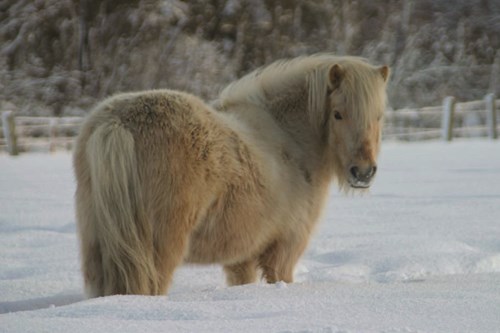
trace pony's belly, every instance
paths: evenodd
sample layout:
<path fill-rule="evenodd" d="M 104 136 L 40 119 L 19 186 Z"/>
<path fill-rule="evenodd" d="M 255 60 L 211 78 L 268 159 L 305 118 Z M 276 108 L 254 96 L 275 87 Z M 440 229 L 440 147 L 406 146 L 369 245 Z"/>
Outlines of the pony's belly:
<path fill-rule="evenodd" d="M 230 264 L 246 260 L 264 250 L 265 242 L 265 233 L 258 225 L 251 231 L 245 228 L 223 228 L 203 227 L 199 228 L 191 235 L 190 239 L 188 252 L 185 261 L 189 263 L 197 263 L 206 264 L 215 263 Z"/>

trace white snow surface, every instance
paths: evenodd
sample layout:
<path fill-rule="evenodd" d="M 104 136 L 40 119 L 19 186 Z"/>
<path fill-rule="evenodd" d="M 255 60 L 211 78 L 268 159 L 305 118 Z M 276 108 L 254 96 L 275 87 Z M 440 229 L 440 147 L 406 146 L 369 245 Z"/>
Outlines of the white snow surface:
<path fill-rule="evenodd" d="M 323 217 L 295 273 L 295 283 L 257 284 L 233 287 L 226 286 L 220 266 L 185 266 L 178 269 L 168 295 L 155 297 L 137 296 L 115 296 L 86 300 L 83 295 L 74 212 L 73 194 L 75 189 L 70 154 L 25 154 L 15 158 L 0 154 L 0 332 L 121 332 L 470 332 L 500 332 L 500 141 L 471 140 L 473 141 L 402 143 L 384 142 L 379 164 L 379 174 L 369 194 L 343 196 L 333 188 Z"/>

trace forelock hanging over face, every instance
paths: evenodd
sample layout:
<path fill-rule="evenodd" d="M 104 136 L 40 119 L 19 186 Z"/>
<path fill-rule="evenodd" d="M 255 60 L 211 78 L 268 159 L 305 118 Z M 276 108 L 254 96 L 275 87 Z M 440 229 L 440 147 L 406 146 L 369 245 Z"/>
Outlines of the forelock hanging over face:
<path fill-rule="evenodd" d="M 383 114 L 385 107 L 385 83 L 381 74 L 379 74 L 378 70 L 368 65 L 360 66 L 356 66 L 346 65 L 346 72 L 342 83 L 339 87 L 340 92 L 345 98 L 345 104 L 346 110 L 355 123 L 359 124 L 360 128 L 368 128 L 373 122 L 378 121 Z"/>

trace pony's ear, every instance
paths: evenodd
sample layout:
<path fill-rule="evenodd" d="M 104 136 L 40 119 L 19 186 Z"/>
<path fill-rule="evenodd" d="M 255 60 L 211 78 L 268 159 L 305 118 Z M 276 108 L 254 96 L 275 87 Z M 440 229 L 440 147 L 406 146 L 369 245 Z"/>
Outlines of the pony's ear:
<path fill-rule="evenodd" d="M 380 66 L 379 70 L 384 80 L 384 82 L 387 82 L 388 79 L 390 74 L 390 68 L 386 65 L 385 65 L 381 67 Z"/>
<path fill-rule="evenodd" d="M 341 82 L 345 75 L 345 71 L 340 65 L 336 64 L 330 68 L 329 73 L 329 90 L 333 91 L 339 87 Z"/>

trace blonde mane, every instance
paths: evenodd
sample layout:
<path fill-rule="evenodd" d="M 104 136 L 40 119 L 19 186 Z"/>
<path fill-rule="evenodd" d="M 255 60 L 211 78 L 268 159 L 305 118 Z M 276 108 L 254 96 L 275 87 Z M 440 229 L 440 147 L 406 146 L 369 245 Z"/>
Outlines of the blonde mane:
<path fill-rule="evenodd" d="M 363 128 L 367 127 L 373 120 L 382 116 L 384 110 L 378 109 L 373 110 L 372 106 L 385 105 L 385 90 L 376 87 L 381 87 L 381 77 L 365 59 L 357 57 L 340 57 L 329 54 L 315 54 L 317 55 L 299 57 L 291 60 L 281 60 L 251 72 L 239 80 L 231 84 L 222 91 L 216 103 L 216 108 L 227 109 L 233 105 L 249 103 L 265 109 L 268 108 L 268 102 L 272 96 L 288 92 L 297 93 L 295 87 L 302 85 L 307 93 L 307 111 L 314 120 L 319 123 L 323 121 L 325 108 L 325 102 L 328 91 L 329 79 L 329 69 L 335 64 L 341 65 L 345 70 L 346 74 L 345 79 L 339 88 L 351 113 L 354 122 Z"/>

